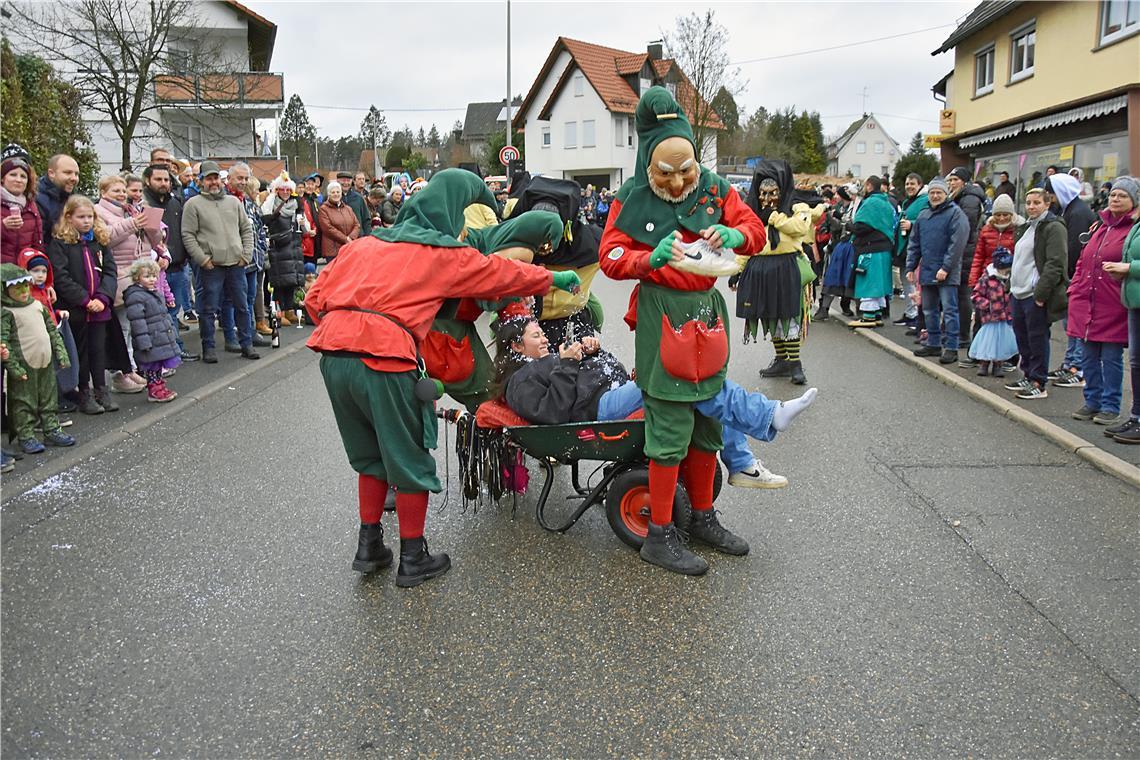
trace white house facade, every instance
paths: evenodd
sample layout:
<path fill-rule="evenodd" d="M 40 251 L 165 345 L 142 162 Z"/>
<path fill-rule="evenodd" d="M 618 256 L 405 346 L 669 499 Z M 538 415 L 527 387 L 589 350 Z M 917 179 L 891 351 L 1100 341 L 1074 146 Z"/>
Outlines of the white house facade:
<path fill-rule="evenodd" d="M 676 95 L 682 77 L 672 61 L 660 58 L 660 46 L 651 46 L 647 53 L 635 54 L 560 37 L 522 104 L 514 121 L 515 127 L 523 131 L 527 171 L 533 174 L 576 180 L 581 186 L 592 184 L 597 188 L 616 189 L 634 174 L 638 141 L 634 123 L 634 114 L 640 94 L 653 85 L 664 85 Z M 703 162 L 715 168 L 715 131 L 707 144 Z"/>
<path fill-rule="evenodd" d="M 873 114 L 865 114 L 851 125 L 839 138 L 827 146 L 828 172 L 831 176 L 851 176 L 855 178 L 865 178 L 873 175 L 889 177 L 902 155 L 900 147 L 886 132 Z"/>

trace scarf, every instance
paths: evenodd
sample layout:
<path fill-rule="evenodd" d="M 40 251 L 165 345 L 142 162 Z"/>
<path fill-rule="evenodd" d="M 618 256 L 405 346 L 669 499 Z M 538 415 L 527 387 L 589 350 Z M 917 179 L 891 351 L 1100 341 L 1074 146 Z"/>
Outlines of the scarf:
<path fill-rule="evenodd" d="M 23 209 L 26 207 L 27 197 L 23 195 L 18 196 L 12 193 L 0 185 L 0 199 L 3 203 L 16 205 Z"/>

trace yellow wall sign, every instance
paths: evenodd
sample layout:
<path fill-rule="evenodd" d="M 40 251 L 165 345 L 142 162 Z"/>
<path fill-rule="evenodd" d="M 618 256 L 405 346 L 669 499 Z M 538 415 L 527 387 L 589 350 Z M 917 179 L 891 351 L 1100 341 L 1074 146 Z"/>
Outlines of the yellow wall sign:
<path fill-rule="evenodd" d="M 945 139 L 945 135 L 938 135 L 926 134 L 923 136 L 924 142 L 924 148 L 929 149 L 939 149 L 941 142 Z"/>
<path fill-rule="evenodd" d="M 943 134 L 953 134 L 956 130 L 956 112 L 952 109 L 944 109 L 940 111 L 940 132 Z"/>
<path fill-rule="evenodd" d="M 1073 144 L 1068 146 L 1062 146 L 1059 151 L 1059 160 L 1063 162 L 1071 162 L 1074 156 L 1074 148 Z"/>

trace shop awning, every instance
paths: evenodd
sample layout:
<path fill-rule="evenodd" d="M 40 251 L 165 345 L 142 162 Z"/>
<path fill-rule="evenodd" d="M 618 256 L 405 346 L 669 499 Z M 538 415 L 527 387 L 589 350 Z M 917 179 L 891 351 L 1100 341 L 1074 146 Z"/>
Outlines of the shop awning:
<path fill-rule="evenodd" d="M 968 148 L 982 144 L 996 141 L 1013 137 L 1020 133 L 1022 129 L 1022 123 L 1018 123 L 998 129 L 959 139 L 959 148 Z"/>
<path fill-rule="evenodd" d="M 1036 119 L 1026 121 L 1024 125 L 1025 131 L 1032 132 L 1111 114 L 1127 107 L 1127 95 L 1123 94 L 1105 100 L 1070 109 Z"/>

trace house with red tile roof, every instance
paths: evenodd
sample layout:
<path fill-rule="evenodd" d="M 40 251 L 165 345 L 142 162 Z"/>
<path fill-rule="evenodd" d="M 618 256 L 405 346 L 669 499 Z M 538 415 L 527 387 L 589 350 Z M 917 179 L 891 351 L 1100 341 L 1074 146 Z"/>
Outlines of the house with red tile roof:
<path fill-rule="evenodd" d="M 698 96 L 690 81 L 672 59 L 663 58 L 661 43 L 651 43 L 643 53 L 634 53 L 559 36 L 513 120 L 515 129 L 524 133 L 527 170 L 533 174 L 572 179 L 584 186 L 591 183 L 597 188 L 616 189 L 634 174 L 637 142 L 633 116 L 641 94 L 650 87 L 658 84 L 670 90 L 690 115 Z M 702 162 L 711 169 L 716 167 L 716 139 L 709 139 Z M 719 117 L 706 106 L 706 126 L 716 130 L 724 129 Z"/>

